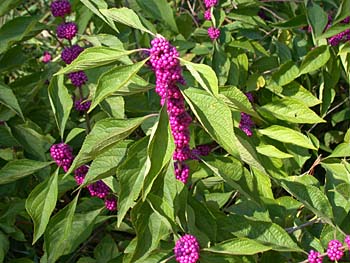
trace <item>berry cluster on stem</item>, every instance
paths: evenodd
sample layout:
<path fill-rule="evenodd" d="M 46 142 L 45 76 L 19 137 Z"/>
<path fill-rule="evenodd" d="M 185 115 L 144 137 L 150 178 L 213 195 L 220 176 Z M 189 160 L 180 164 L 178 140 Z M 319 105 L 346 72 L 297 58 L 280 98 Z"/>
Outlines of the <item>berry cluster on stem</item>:
<path fill-rule="evenodd" d="M 254 126 L 254 122 L 252 120 L 250 115 L 243 112 L 241 112 L 241 119 L 239 124 L 239 128 L 248 136 L 252 136 L 253 132 L 252 131 L 252 127 Z M 253 101 L 253 97 L 251 93 L 247 93 L 246 95 L 248 99 L 252 104 Z"/>
<path fill-rule="evenodd" d="M 199 250 L 200 250 L 198 242 L 196 238 L 192 235 L 187 234 L 178 239 L 177 241 L 174 248 L 174 252 L 176 261 L 180 263 L 195 263 L 198 261 L 199 257 Z"/>
<path fill-rule="evenodd" d="M 204 13 L 204 18 L 209 21 L 213 20 L 212 19 L 212 14 L 213 8 L 217 5 L 218 1 L 216 0 L 204 0 L 204 2 L 206 9 Z M 220 29 L 215 27 L 215 26 L 212 22 L 212 26 L 208 28 L 207 32 L 211 40 L 214 41 L 220 36 Z"/>

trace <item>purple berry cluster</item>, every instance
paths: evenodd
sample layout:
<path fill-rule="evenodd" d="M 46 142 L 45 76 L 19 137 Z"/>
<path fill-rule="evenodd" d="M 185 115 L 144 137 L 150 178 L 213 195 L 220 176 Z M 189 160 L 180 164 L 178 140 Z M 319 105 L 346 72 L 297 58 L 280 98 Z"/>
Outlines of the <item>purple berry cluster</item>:
<path fill-rule="evenodd" d="M 213 7 L 217 5 L 218 1 L 216 0 L 204 0 L 204 2 L 206 9 L 204 13 L 204 19 L 210 21 L 212 18 L 212 13 Z M 220 36 L 220 30 L 213 25 L 212 26 L 208 28 L 207 32 L 211 40 L 214 41 Z"/>
<path fill-rule="evenodd" d="M 195 160 L 199 160 L 199 156 L 208 156 L 210 153 L 212 149 L 213 148 L 209 145 L 198 145 L 197 147 L 191 150 L 191 158 Z"/>
<path fill-rule="evenodd" d="M 88 80 L 87 76 L 84 71 L 76 71 L 78 72 L 73 72 L 68 74 L 68 76 L 71 81 L 72 85 L 79 88 L 83 86 Z"/>
<path fill-rule="evenodd" d="M 51 7 L 51 11 L 54 16 L 58 16 L 63 18 L 63 22 L 56 28 L 57 37 L 61 39 L 65 39 L 69 40 L 69 46 L 64 48 L 61 54 L 61 59 L 67 64 L 71 64 L 79 55 L 84 49 L 78 45 L 71 45 L 71 40 L 76 36 L 78 31 L 78 27 L 76 23 L 72 22 L 65 22 L 65 16 L 71 12 L 71 6 L 69 0 L 59 0 L 52 2 Z M 80 89 L 85 84 L 88 82 L 88 78 L 84 71 L 77 71 L 77 72 L 68 73 L 68 77 L 71 81 L 72 85 Z M 86 111 L 90 106 L 90 102 L 81 103 L 82 97 L 81 100 L 75 103 L 75 108 L 79 111 Z M 80 90 L 80 95 L 83 92 Z"/>
<path fill-rule="evenodd" d="M 312 250 L 310 250 L 308 257 L 308 262 L 311 263 L 322 263 L 322 257 L 320 253 L 316 251 Z"/>
<path fill-rule="evenodd" d="M 64 39 L 71 40 L 76 36 L 78 30 L 77 25 L 73 22 L 69 22 L 65 23 L 65 22 L 59 25 L 58 26 L 56 31 L 58 38 Z"/>
<path fill-rule="evenodd" d="M 104 199 L 105 205 L 106 208 L 111 211 L 116 210 L 116 200 L 114 197 L 110 196 L 110 190 L 108 186 L 101 180 L 87 186 L 87 188 L 89 191 L 91 196 L 95 196 L 99 198 Z M 89 169 L 87 165 L 82 165 L 74 171 L 75 176 L 75 180 L 79 186 L 80 185 L 84 182 L 85 177 L 88 172 Z"/>
<path fill-rule="evenodd" d="M 183 236 L 176 242 L 174 249 L 175 257 L 177 262 L 182 263 L 195 263 L 198 261 L 199 257 L 199 249 L 200 251 L 199 245 L 197 240 L 194 236 L 187 234 Z"/>
<path fill-rule="evenodd" d="M 54 17 L 62 17 L 62 18 L 71 13 L 71 6 L 69 1 L 67 0 L 55 0 L 57 1 L 53 1 L 50 6 L 51 10 L 52 13 Z"/>
<path fill-rule="evenodd" d="M 331 261 L 336 261 L 340 260 L 343 256 L 344 255 L 344 251 L 342 243 L 338 240 L 332 240 L 328 243 L 327 254 L 327 255 Z"/>
<path fill-rule="evenodd" d="M 67 64 L 71 64 L 73 60 L 75 60 L 84 49 L 78 45 L 72 45 L 71 47 L 67 47 L 62 51 L 61 55 L 61 59 Z"/>
<path fill-rule="evenodd" d="M 239 124 L 239 128 L 248 136 L 252 136 L 253 132 L 252 131 L 252 127 L 254 126 L 254 122 L 252 121 L 251 116 L 243 112 L 241 112 L 241 120 Z M 253 97 L 251 93 L 247 93 L 246 95 L 248 99 L 252 104 L 253 101 Z"/>
<path fill-rule="evenodd" d="M 327 256 L 330 261 L 335 261 L 337 262 L 344 256 L 346 248 L 348 249 L 346 250 L 350 250 L 350 237 L 348 234 L 345 238 L 344 242 L 347 246 L 343 246 L 343 245 L 340 241 L 336 239 L 332 240 L 329 241 L 327 248 L 326 253 L 322 254 L 316 251 L 312 250 L 309 252 L 307 261 L 310 263 L 322 263 L 323 257 Z"/>
<path fill-rule="evenodd" d="M 85 112 L 88 111 L 91 105 L 91 101 L 86 101 L 83 99 L 79 99 L 74 102 L 74 106 L 77 111 Z"/>
<path fill-rule="evenodd" d="M 66 173 L 69 169 L 73 161 L 74 157 L 72 152 L 72 148 L 68 145 L 64 143 L 58 143 L 60 144 L 55 144 L 51 146 L 50 151 L 51 156 L 58 166 L 63 168 L 63 169 Z"/>
<path fill-rule="evenodd" d="M 190 137 L 189 126 L 192 120 L 191 116 L 187 112 L 185 106 L 184 99 L 177 85 L 179 83 L 184 84 L 181 67 L 178 60 L 179 54 L 175 47 L 170 44 L 164 37 L 157 37 L 151 41 L 150 58 L 150 64 L 156 75 L 156 86 L 155 90 L 161 98 L 161 106 L 166 102 L 170 126 L 176 147 L 173 159 L 176 161 L 175 166 L 179 169 L 176 169 L 176 177 L 181 179 L 182 182 L 186 183 L 189 173 L 188 166 L 183 163 L 185 160 L 190 159 L 191 152 L 189 145 Z"/>

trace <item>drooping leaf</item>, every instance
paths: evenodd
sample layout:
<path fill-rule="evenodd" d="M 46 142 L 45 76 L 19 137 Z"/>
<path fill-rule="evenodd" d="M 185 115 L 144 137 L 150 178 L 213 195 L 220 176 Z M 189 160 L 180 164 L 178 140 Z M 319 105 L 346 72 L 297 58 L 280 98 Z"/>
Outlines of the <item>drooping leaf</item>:
<path fill-rule="evenodd" d="M 28 197 L 26 201 L 26 210 L 33 220 L 34 226 L 33 244 L 43 235 L 47 225 L 50 217 L 56 205 L 58 192 L 58 168 L 55 173 L 40 184 L 35 187 Z"/>
<path fill-rule="evenodd" d="M 78 154 L 75 158 L 67 174 L 71 173 L 75 169 L 80 166 L 92 160 L 100 154 L 107 150 L 114 145 L 128 136 L 146 119 L 151 116 L 148 116 L 131 119 L 126 120 L 104 119 L 96 123 L 91 132 L 86 138 Z"/>
<path fill-rule="evenodd" d="M 227 105 L 220 100 L 212 96 L 206 92 L 202 90 L 191 88 L 184 90 L 185 97 L 190 106 L 192 111 L 196 116 L 203 126 L 203 127 L 212 137 L 215 140 L 227 151 L 234 156 L 239 156 L 236 148 L 235 147 L 235 142 L 234 138 L 235 136 L 233 128 L 233 121 L 231 116 L 231 112 Z"/>
<path fill-rule="evenodd" d="M 309 2 L 307 9 L 307 16 L 310 24 L 312 28 L 313 33 L 316 37 L 320 35 L 322 33 L 326 26 L 328 22 L 328 16 L 326 12 L 317 4 L 313 2 Z"/>
<path fill-rule="evenodd" d="M 70 112 L 73 106 L 73 101 L 67 89 L 64 84 L 64 80 L 63 76 L 57 76 L 59 77 L 54 77 L 50 80 L 50 84 L 48 90 L 49 97 L 51 106 L 55 117 L 56 123 L 60 132 L 61 138 L 63 140 L 65 127 L 69 117 Z"/>
<path fill-rule="evenodd" d="M 5 166 L 0 169 L 0 185 L 10 183 L 25 177 L 50 165 L 52 163 L 48 162 L 42 162 L 26 159 L 18 159 L 20 160 L 15 160 L 7 163 Z"/>
<path fill-rule="evenodd" d="M 100 77 L 94 96 L 92 100 L 91 106 L 89 111 L 92 111 L 103 99 L 122 88 L 124 86 L 133 78 L 145 63 L 147 59 L 140 62 L 130 65 L 122 66 L 118 66 L 107 72 Z"/>
<path fill-rule="evenodd" d="M 150 140 L 148 148 L 147 167 L 144 183 L 143 200 L 145 200 L 152 187 L 153 184 L 159 174 L 169 161 L 172 160 L 172 155 L 175 149 L 174 141 L 171 133 L 167 111 L 166 107 L 162 107 L 161 111 L 159 116 L 157 125 L 154 127 L 150 136 Z"/>
<path fill-rule="evenodd" d="M 152 35 L 154 35 L 151 31 L 146 28 L 141 22 L 137 14 L 131 9 L 124 7 L 120 8 L 100 9 L 100 12 L 105 16 L 115 21 L 126 25 L 140 30 L 144 32 L 146 32 Z"/>
<path fill-rule="evenodd" d="M 273 125 L 269 127 L 264 129 L 260 129 L 259 132 L 264 135 L 276 140 L 280 141 L 284 143 L 289 143 L 310 149 L 316 149 L 311 140 L 307 137 L 301 133 L 292 129 L 282 126 L 277 125 Z"/>
<path fill-rule="evenodd" d="M 24 120 L 24 117 L 21 109 L 19 105 L 16 97 L 11 89 L 4 84 L 0 82 L 0 103 L 4 105 L 13 111 Z"/>
<path fill-rule="evenodd" d="M 56 75 L 61 74 L 65 74 L 77 71 L 83 70 L 90 69 L 101 66 L 110 64 L 119 60 L 126 56 L 127 56 L 135 52 L 135 50 L 130 50 L 126 51 L 126 50 L 112 48 L 106 47 L 91 47 L 86 49 L 70 64 L 60 70 Z"/>
<path fill-rule="evenodd" d="M 328 45 L 323 45 L 325 46 L 320 46 L 315 48 L 308 53 L 302 62 L 301 66 L 300 67 L 300 75 L 306 74 L 319 69 L 327 63 L 327 62 L 330 58 L 330 53 Z"/>

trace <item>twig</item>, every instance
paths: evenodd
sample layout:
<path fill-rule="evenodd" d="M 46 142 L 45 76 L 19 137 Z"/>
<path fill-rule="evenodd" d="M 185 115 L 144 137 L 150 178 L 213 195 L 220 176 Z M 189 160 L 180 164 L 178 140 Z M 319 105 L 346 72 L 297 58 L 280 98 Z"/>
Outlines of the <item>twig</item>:
<path fill-rule="evenodd" d="M 312 220 L 298 226 L 294 227 L 286 228 L 285 230 L 290 234 L 305 227 L 321 222 L 322 221 L 318 218 L 316 218 Z"/>
<path fill-rule="evenodd" d="M 270 13 L 271 15 L 280 20 L 286 20 L 282 18 L 276 14 L 276 13 L 269 9 L 263 6 L 260 6 L 260 8 Z"/>

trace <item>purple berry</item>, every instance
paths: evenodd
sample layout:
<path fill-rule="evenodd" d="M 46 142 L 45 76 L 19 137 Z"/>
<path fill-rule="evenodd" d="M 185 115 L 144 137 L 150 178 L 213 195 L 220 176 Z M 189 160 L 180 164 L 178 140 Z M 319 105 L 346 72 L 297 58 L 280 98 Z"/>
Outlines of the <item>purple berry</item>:
<path fill-rule="evenodd" d="M 252 132 L 252 127 L 254 124 L 252 120 L 251 121 L 251 116 L 243 112 L 241 112 L 241 120 L 239 124 L 239 128 L 245 133 L 246 133 L 246 135 L 250 137 L 253 133 Z"/>
<path fill-rule="evenodd" d="M 96 182 L 87 186 L 88 189 L 91 195 L 91 196 L 95 196 L 100 198 L 104 198 L 109 194 L 110 190 L 108 186 L 101 180 L 100 180 Z"/>
<path fill-rule="evenodd" d="M 189 176 L 189 171 L 190 171 L 188 166 L 184 163 L 181 164 L 181 167 L 178 162 L 175 162 L 174 167 L 175 165 L 175 173 L 176 179 L 186 184 Z"/>
<path fill-rule="evenodd" d="M 63 50 L 61 54 L 61 59 L 67 64 L 69 64 L 76 59 L 79 55 L 84 49 L 78 45 L 73 45 L 72 47 L 68 47 Z"/>
<path fill-rule="evenodd" d="M 204 0 L 204 3 L 207 9 L 212 7 L 216 5 L 218 1 L 216 0 Z"/>
<path fill-rule="evenodd" d="M 81 111 L 84 112 L 88 111 L 91 105 L 91 101 L 89 100 L 85 101 L 85 99 L 83 100 L 84 99 L 79 99 L 74 102 L 74 106 L 77 111 Z"/>
<path fill-rule="evenodd" d="M 213 148 L 209 145 L 200 145 L 195 148 L 191 150 L 191 158 L 197 160 L 198 160 L 198 156 L 205 156 L 209 155 L 212 149 Z"/>
<path fill-rule="evenodd" d="M 73 72 L 68 74 L 68 76 L 71 81 L 72 85 L 76 87 L 80 87 L 84 85 L 88 80 L 88 79 L 84 71 L 80 71 L 76 72 Z"/>
<path fill-rule="evenodd" d="M 197 240 L 194 236 L 187 234 L 183 236 L 176 242 L 174 249 L 175 257 L 177 262 L 182 263 L 195 263 L 198 261 L 199 257 L 199 249 L 200 251 L 199 245 Z"/>
<path fill-rule="evenodd" d="M 311 263 L 322 263 L 322 258 L 320 253 L 316 251 L 312 250 L 310 250 L 308 257 L 308 262 Z"/>
<path fill-rule="evenodd" d="M 56 31 L 58 38 L 63 38 L 69 40 L 73 39 L 76 36 L 78 29 L 77 25 L 73 22 L 66 22 L 68 23 L 63 23 L 58 26 Z"/>
<path fill-rule="evenodd" d="M 78 185 L 81 185 L 84 181 L 85 177 L 88 172 L 89 168 L 87 165 L 83 165 L 81 166 L 74 171 L 75 176 L 74 176 L 76 181 Z"/>
<path fill-rule="evenodd" d="M 51 61 L 52 58 L 50 53 L 46 51 L 45 51 L 41 60 L 43 63 L 47 63 Z"/>
<path fill-rule="evenodd" d="M 204 16 L 205 20 L 206 20 L 210 21 L 211 19 L 211 10 L 209 9 L 205 11 Z"/>
<path fill-rule="evenodd" d="M 63 168 L 63 169 L 66 173 L 69 169 L 71 165 L 74 158 L 72 151 L 72 148 L 68 145 L 64 143 L 58 143 L 60 144 L 55 144 L 51 146 L 50 151 L 51 156 L 58 166 Z"/>
<path fill-rule="evenodd" d="M 337 240 L 332 240 L 328 243 L 327 254 L 327 255 L 331 261 L 338 261 L 343 257 L 344 253 L 343 246 L 341 242 Z"/>
<path fill-rule="evenodd" d="M 218 39 L 220 35 L 220 31 L 219 29 L 214 27 L 210 27 L 207 32 L 208 32 L 208 34 L 211 40 L 213 41 L 217 39 L 217 37 Z"/>
<path fill-rule="evenodd" d="M 117 208 L 117 202 L 115 198 L 113 197 L 107 197 L 104 202 L 106 209 L 110 210 L 111 211 L 115 211 Z"/>
<path fill-rule="evenodd" d="M 71 13 L 71 6 L 69 1 L 67 0 L 56 0 L 58 1 L 53 1 L 50 6 L 51 11 L 53 16 L 56 17 L 63 17 Z"/>

